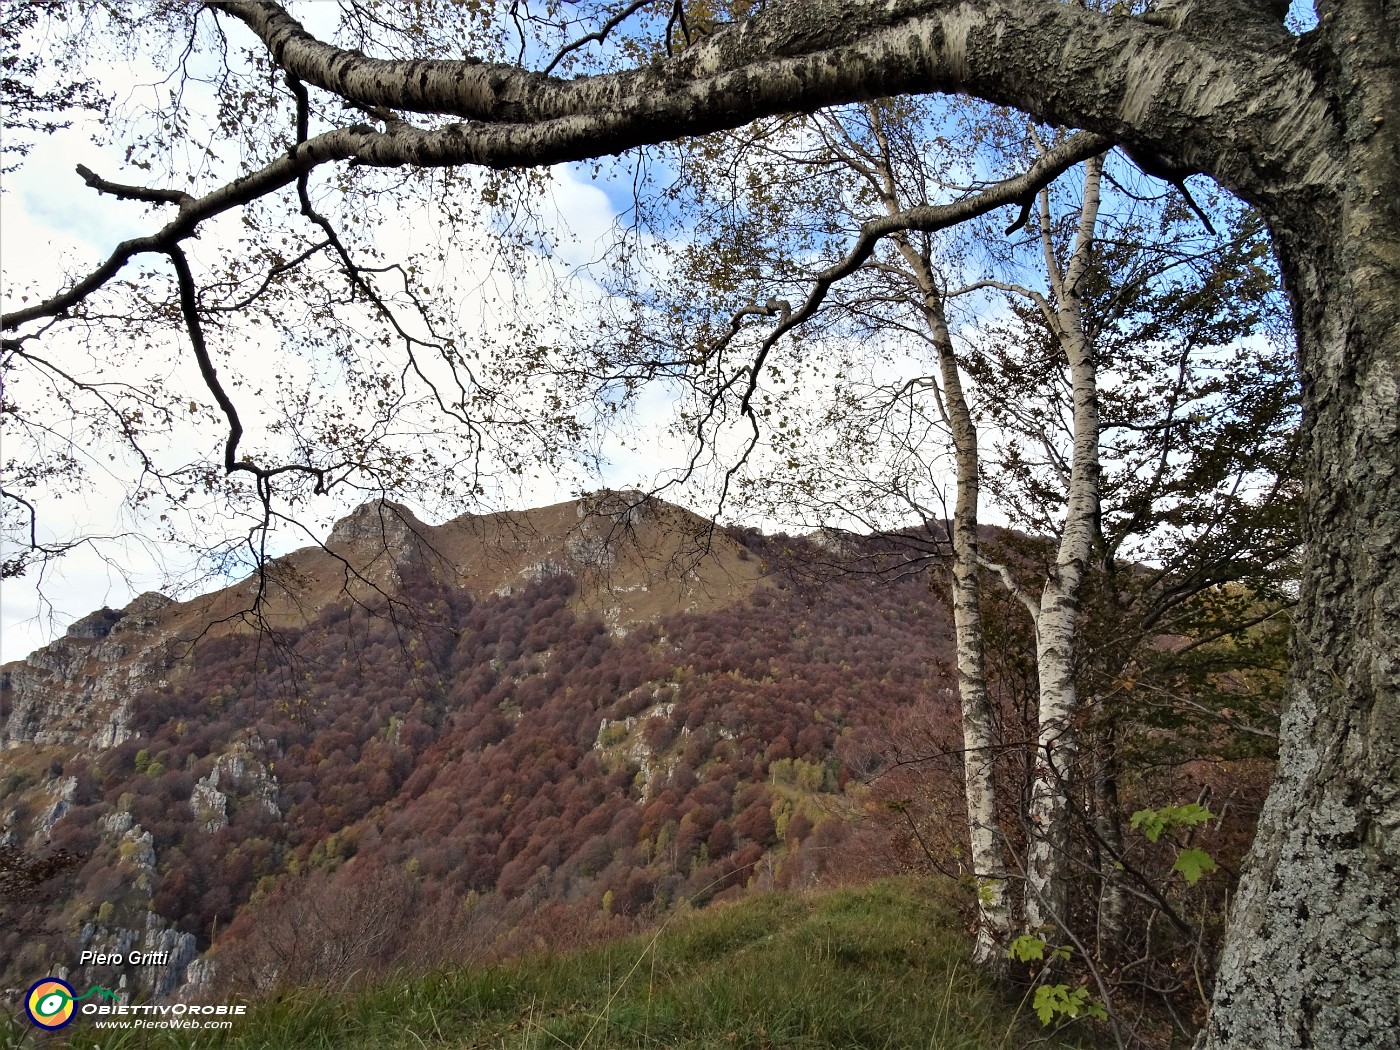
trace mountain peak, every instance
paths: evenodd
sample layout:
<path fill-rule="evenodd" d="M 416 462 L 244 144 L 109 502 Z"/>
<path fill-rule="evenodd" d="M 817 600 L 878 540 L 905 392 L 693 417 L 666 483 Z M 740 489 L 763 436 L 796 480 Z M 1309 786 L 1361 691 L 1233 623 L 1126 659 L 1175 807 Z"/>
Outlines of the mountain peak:
<path fill-rule="evenodd" d="M 327 546 L 351 543 L 358 540 L 370 539 L 384 544 L 391 549 L 402 549 L 409 546 L 427 530 L 427 526 L 408 508 L 402 504 L 383 498 L 377 498 L 366 502 L 335 523 L 327 540 Z"/>
<path fill-rule="evenodd" d="M 577 515 L 579 519 L 595 516 L 611 519 L 616 524 L 627 526 L 638 524 L 658 507 L 670 506 L 657 498 L 639 490 L 632 489 L 616 490 L 605 488 L 584 496 L 577 501 Z"/>

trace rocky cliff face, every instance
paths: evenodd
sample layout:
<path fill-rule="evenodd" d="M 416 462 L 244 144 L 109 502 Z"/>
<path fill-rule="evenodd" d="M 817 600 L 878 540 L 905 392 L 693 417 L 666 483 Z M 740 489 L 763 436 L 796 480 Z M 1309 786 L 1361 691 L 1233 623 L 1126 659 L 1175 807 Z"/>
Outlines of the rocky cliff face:
<path fill-rule="evenodd" d="M 644 799 L 651 799 L 668 778 L 676 765 L 676 755 L 651 747 L 640 730 L 652 719 L 671 722 L 677 703 L 674 698 L 681 692 L 677 686 L 666 688 L 658 686 L 651 690 L 652 705 L 637 715 L 614 720 L 603 718 L 593 746 L 610 768 L 635 767 L 638 771 L 636 781 Z M 692 732 L 687 726 L 676 726 L 676 733 L 682 739 Z"/>
<path fill-rule="evenodd" d="M 255 752 L 262 743 L 255 739 L 247 743 L 236 743 L 216 761 L 213 769 L 195 784 L 189 804 L 206 831 L 212 833 L 227 825 L 229 798 L 235 793 L 266 810 L 272 817 L 280 819 L 282 814 L 278 804 L 278 783 Z"/>
<path fill-rule="evenodd" d="M 121 975 L 114 974 L 111 967 L 80 966 L 68 971 L 63 967 L 58 975 L 71 982 L 109 987 L 111 982 L 116 984 L 115 990 L 129 1001 L 135 997 L 144 1002 L 163 1002 L 175 997 L 172 993 L 198 990 L 185 987 L 192 976 L 202 975 L 202 969 L 196 967 L 194 975 L 189 972 L 199 956 L 196 938 L 191 934 L 170 929 L 158 915 L 146 912 L 144 925 L 136 927 L 115 926 L 94 922 L 85 923 L 77 935 L 78 950 L 118 956 L 126 959 L 136 952 L 139 958 L 152 959 L 152 963 L 124 966 Z"/>
<path fill-rule="evenodd" d="M 39 815 L 33 837 L 37 842 L 48 843 L 54 826 L 70 810 L 77 791 L 77 778 L 71 776 L 56 782 L 55 796 L 51 805 Z"/>
<path fill-rule="evenodd" d="M 130 736 L 130 701 L 135 694 L 160 682 L 174 663 L 169 639 L 161 637 L 152 614 L 173 603 L 162 595 L 148 591 L 121 610 L 103 608 L 76 621 L 64 636 L 0 673 L 1 709 L 8 713 L 0 727 L 0 747 L 11 749 L 27 745 L 61 745 L 100 750 L 118 745 Z"/>
<path fill-rule="evenodd" d="M 335 523 L 326 542 L 327 546 L 334 547 L 357 542 L 369 541 L 396 553 L 410 553 L 415 551 L 429 530 L 406 506 L 389 500 L 379 499 L 365 503 Z"/>

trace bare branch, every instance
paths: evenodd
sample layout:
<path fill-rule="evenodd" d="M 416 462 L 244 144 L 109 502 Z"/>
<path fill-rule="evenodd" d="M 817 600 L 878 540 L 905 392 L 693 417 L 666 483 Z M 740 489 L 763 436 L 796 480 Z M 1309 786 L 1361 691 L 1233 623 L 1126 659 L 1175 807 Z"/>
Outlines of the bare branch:
<path fill-rule="evenodd" d="M 565 45 L 544 68 L 543 75 L 549 75 L 566 56 L 592 42 L 602 43 L 615 28 L 640 9 L 656 2 L 656 0 L 634 0 L 609 20 L 599 29 Z"/>
<path fill-rule="evenodd" d="M 246 472 L 256 477 L 260 497 L 266 509 L 270 501 L 269 481 L 280 474 L 301 473 L 314 478 L 316 494 L 327 492 L 329 470 L 304 464 L 287 464 L 270 468 L 261 467 L 250 460 L 238 458 L 238 448 L 244 429 L 236 407 L 223 387 L 208 351 L 198 313 L 197 290 L 187 259 L 179 246 L 171 246 L 167 252 L 175 267 L 182 313 L 201 375 L 224 415 L 228 426 L 228 434 L 225 443 L 224 466 L 227 473 Z"/>
<path fill-rule="evenodd" d="M 862 224 L 857 240 L 839 262 L 815 275 L 812 289 L 803 303 L 785 317 L 765 338 L 747 371 L 749 380 L 741 402 L 741 411 L 751 413 L 750 403 L 765 361 L 779 339 L 814 315 L 836 283 L 862 266 L 882 239 L 909 230 L 932 232 L 972 219 L 1019 200 L 1037 187 L 1045 186 L 1071 167 L 1104 151 L 1111 144 L 1100 135 L 1079 132 L 1044 154 L 1023 174 L 995 184 L 968 198 L 947 205 L 921 205 L 869 220 Z M 744 315 L 760 312 L 753 307 L 747 307 L 735 315 L 735 322 Z M 737 330 L 736 324 L 731 323 L 731 337 Z"/>
<path fill-rule="evenodd" d="M 183 208 L 193 203 L 194 199 L 190 194 L 180 191 L 121 184 L 106 180 L 84 165 L 78 164 L 75 169 L 87 185 L 101 193 L 107 193 L 119 198 L 154 203 L 174 204 Z"/>

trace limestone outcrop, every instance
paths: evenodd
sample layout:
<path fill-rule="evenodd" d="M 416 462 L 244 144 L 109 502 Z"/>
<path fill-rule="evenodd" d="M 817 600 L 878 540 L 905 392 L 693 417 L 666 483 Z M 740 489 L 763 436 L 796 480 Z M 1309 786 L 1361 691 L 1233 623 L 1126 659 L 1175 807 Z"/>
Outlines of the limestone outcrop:
<path fill-rule="evenodd" d="M 168 640 L 160 638 L 152 614 L 172 603 L 165 596 L 148 591 L 120 611 L 105 607 L 74 621 L 64 636 L 30 654 L 0 675 L 0 691 L 7 716 L 0 726 L 0 748 L 11 749 L 27 744 L 43 746 L 62 745 L 101 750 L 120 744 L 131 736 L 131 701 L 137 694 L 159 683 L 174 663 Z"/>

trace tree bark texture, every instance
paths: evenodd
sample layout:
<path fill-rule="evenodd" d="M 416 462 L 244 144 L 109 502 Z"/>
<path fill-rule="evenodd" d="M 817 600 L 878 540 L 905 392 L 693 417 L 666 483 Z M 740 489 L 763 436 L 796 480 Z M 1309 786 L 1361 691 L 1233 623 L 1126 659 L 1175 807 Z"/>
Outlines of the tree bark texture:
<path fill-rule="evenodd" d="M 1095 933 L 1100 960 L 1112 957 L 1126 937 L 1126 916 L 1128 900 L 1121 874 L 1117 869 L 1117 860 L 1124 852 L 1117 786 L 1118 767 L 1116 729 L 1113 720 L 1108 720 L 1097 732 L 1093 752 L 1093 768 L 1088 772 L 1092 780 L 1095 834 L 1100 841 L 1098 869 L 1099 893 Z"/>
<path fill-rule="evenodd" d="M 956 495 L 951 531 L 952 550 L 952 596 L 963 743 L 964 792 L 969 834 L 970 858 L 977 885 L 978 924 L 973 959 L 979 965 L 995 972 L 1005 967 L 1013 928 L 1002 828 L 999 823 L 994 720 L 985 671 L 985 645 L 982 627 L 979 552 L 980 463 L 977 430 L 966 395 L 946 315 L 946 289 L 927 256 L 916 250 L 905 232 L 892 238 L 921 296 L 920 308 L 938 361 L 938 396 L 954 448 Z M 876 113 L 871 118 L 880 148 L 877 161 L 886 213 L 896 217 L 904 208 L 888 141 Z"/>
<path fill-rule="evenodd" d="M 1044 586 L 1035 618 L 1039 708 L 1036 760 L 1028 814 L 1029 836 L 1024 910 L 1027 928 L 1041 933 L 1067 925 L 1069 854 L 1069 808 L 1078 750 L 1075 652 L 1082 585 L 1092 552 L 1099 508 L 1099 420 L 1096 363 L 1083 327 L 1078 283 L 1087 270 L 1096 226 L 1103 161 L 1099 156 L 1086 163 L 1083 201 L 1074 250 L 1063 273 L 1055 258 L 1050 235 L 1051 221 L 1047 191 L 1041 193 L 1041 223 L 1047 274 L 1055 302 L 1042 304 L 1069 366 L 1072 404 L 1072 449 L 1065 515 L 1053 573 Z"/>
<path fill-rule="evenodd" d="M 1400 194 L 1400 52 L 1400 5 L 1366 1 L 1324 6 L 1314 59 L 1334 98 L 1331 118 L 1341 132 L 1345 174 L 1331 198 L 1267 203 L 1298 330 L 1307 442 L 1304 536 L 1306 547 L 1290 694 L 1280 733 L 1279 767 L 1233 911 L 1204 1047 L 1333 1047 L 1351 1050 L 1400 1047 L 1400 541 Z"/>

